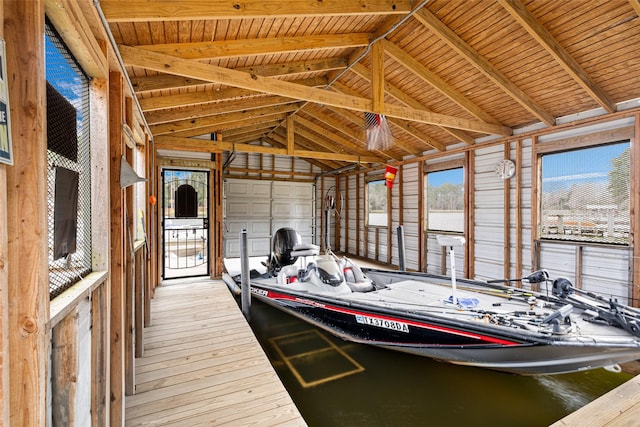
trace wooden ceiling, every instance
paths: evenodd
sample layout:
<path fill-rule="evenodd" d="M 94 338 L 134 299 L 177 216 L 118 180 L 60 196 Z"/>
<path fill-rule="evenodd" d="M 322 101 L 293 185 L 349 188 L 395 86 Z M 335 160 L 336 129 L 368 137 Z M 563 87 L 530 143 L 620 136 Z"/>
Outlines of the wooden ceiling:
<path fill-rule="evenodd" d="M 446 150 L 491 135 L 507 136 L 518 128 L 540 122 L 552 127 L 558 118 L 596 109 L 614 113 L 621 102 L 640 98 L 640 0 L 412 0 L 191 0 L 100 0 L 100 6 L 108 22 L 157 148 L 195 151 L 231 150 L 293 155 L 306 158 L 328 171 L 351 162 L 385 162 Z M 386 151 L 368 151 L 364 131 L 364 111 L 385 114 L 393 135 L 393 145 Z M 222 136 L 217 142 L 207 141 L 213 132 Z"/>

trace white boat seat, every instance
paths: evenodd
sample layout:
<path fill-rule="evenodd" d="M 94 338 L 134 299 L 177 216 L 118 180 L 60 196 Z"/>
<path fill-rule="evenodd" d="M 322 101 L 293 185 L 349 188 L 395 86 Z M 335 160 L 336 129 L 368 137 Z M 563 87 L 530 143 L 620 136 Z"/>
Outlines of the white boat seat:
<path fill-rule="evenodd" d="M 305 243 L 301 244 L 296 244 L 291 252 L 291 257 L 297 257 L 316 256 L 319 254 L 320 250 L 319 246 L 312 244 Z"/>

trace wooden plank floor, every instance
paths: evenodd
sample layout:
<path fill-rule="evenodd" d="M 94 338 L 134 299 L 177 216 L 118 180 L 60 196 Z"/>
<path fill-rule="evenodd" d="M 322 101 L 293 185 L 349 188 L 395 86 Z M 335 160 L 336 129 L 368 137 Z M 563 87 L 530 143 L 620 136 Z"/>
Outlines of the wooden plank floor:
<path fill-rule="evenodd" d="M 577 427 L 624 427 L 622 426 L 634 427 L 640 425 L 640 376 L 635 377 L 562 419 L 552 425 L 552 427 L 564 427 L 568 426 Z"/>
<path fill-rule="evenodd" d="M 223 281 L 191 280 L 158 287 L 151 305 L 151 326 L 144 330 L 144 357 L 136 359 L 136 395 L 126 397 L 126 426 L 251 426 L 306 426 L 305 422 L 275 372 Z"/>

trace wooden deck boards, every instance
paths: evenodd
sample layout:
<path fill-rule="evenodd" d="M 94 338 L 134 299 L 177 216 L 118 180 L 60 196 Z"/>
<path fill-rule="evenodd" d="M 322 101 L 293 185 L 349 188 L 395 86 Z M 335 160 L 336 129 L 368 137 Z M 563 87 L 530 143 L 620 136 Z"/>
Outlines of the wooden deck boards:
<path fill-rule="evenodd" d="M 158 287 L 151 305 L 151 326 L 145 329 L 144 357 L 136 359 L 136 395 L 126 397 L 126 426 L 189 426 L 212 425 L 306 426 L 306 424 L 272 367 L 223 281 L 195 280 Z"/>
<path fill-rule="evenodd" d="M 613 390 L 562 419 L 552 425 L 552 427 L 563 427 L 567 426 L 584 427 L 602 427 L 607 426 L 611 427 L 636 426 L 640 423 L 640 376 L 636 376 Z"/>

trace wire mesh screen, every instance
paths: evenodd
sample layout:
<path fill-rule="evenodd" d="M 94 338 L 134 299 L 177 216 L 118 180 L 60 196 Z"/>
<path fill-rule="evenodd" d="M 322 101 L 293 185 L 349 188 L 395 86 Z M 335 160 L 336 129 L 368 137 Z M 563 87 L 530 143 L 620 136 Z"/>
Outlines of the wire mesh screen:
<path fill-rule="evenodd" d="M 51 300 L 90 272 L 92 263 L 91 242 L 91 163 L 89 129 L 89 95 L 88 80 L 52 26 L 47 21 L 46 30 L 47 125 L 47 179 L 49 291 Z"/>
<path fill-rule="evenodd" d="M 542 194 L 541 237 L 547 239 L 628 245 L 630 232 L 630 141 L 558 153 L 547 154 L 542 157 Z"/>

